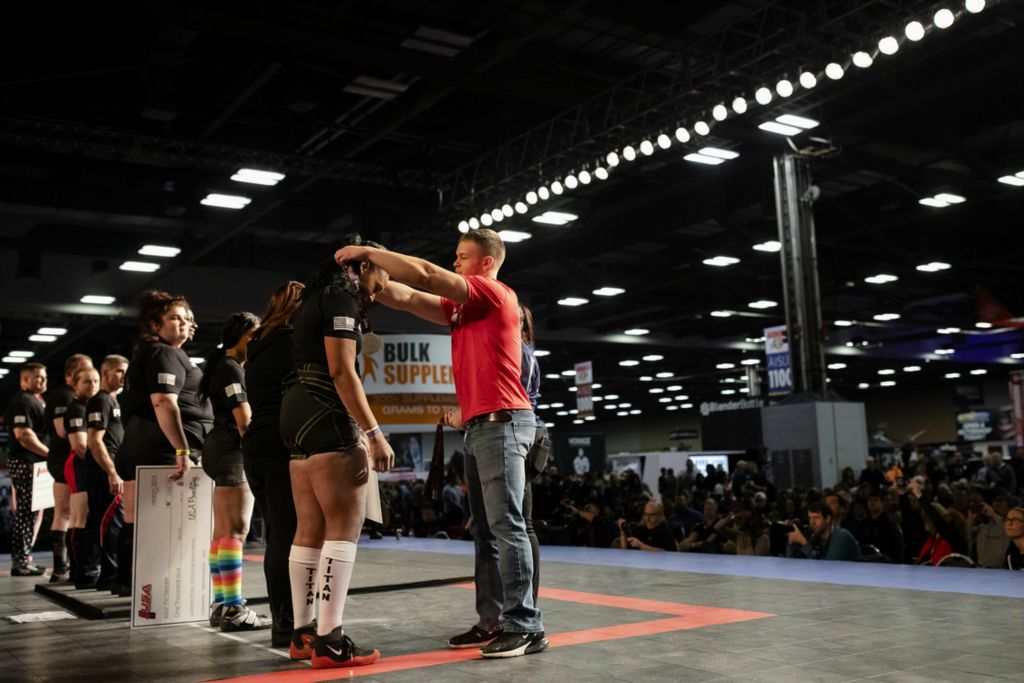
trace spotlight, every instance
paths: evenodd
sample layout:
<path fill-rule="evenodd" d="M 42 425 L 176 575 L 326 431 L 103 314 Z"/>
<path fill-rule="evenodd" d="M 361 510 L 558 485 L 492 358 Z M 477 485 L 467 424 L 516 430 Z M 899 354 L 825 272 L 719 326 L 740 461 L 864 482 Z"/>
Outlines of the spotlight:
<path fill-rule="evenodd" d="M 492 225 L 494 221 L 489 213 L 485 213 L 480 216 L 480 223 L 486 227 Z"/>
<path fill-rule="evenodd" d="M 772 94 L 770 90 L 766 87 L 761 86 L 755 93 L 755 99 L 758 103 L 762 105 L 766 105 L 771 102 L 772 98 Z"/>
<path fill-rule="evenodd" d="M 670 137 L 663 133 L 658 135 L 657 140 L 657 145 L 662 149 L 669 149 L 672 143 Z"/>
<path fill-rule="evenodd" d="M 566 176 L 564 180 L 564 187 L 571 190 L 576 188 L 579 184 L 576 176 L 570 173 Z"/>
<path fill-rule="evenodd" d="M 480 226 L 480 221 L 475 217 L 469 218 L 468 224 L 470 229 L 478 229 Z"/>
<path fill-rule="evenodd" d="M 737 114 L 744 114 L 747 110 L 747 103 L 744 97 L 738 96 L 732 101 L 732 105 L 733 111 Z"/>
<path fill-rule="evenodd" d="M 546 201 L 550 198 L 550 192 L 547 186 L 540 186 L 537 191 L 537 196 L 540 198 L 538 199 Z"/>
<path fill-rule="evenodd" d="M 538 196 L 537 192 L 531 190 L 526 194 L 525 198 L 527 203 L 531 205 L 538 203 Z"/>
<path fill-rule="evenodd" d="M 710 132 L 710 127 L 705 121 L 699 121 L 694 124 L 694 131 L 698 134 L 702 136 L 707 136 Z"/>
<path fill-rule="evenodd" d="M 458 223 L 458 228 L 459 232 L 463 233 L 467 233 L 470 228 L 468 221 L 463 220 Z"/>
<path fill-rule="evenodd" d="M 873 62 L 872 58 L 866 51 L 857 51 L 852 56 L 852 61 L 854 65 L 860 68 L 867 68 L 871 66 Z"/>
<path fill-rule="evenodd" d="M 551 184 L 550 188 L 551 192 L 555 195 L 559 195 L 563 194 L 564 190 L 562 183 L 556 180 Z"/>
<path fill-rule="evenodd" d="M 628 145 L 623 148 L 622 153 L 622 157 L 627 161 L 631 161 L 635 160 L 636 156 L 636 150 L 632 146 Z"/>
<path fill-rule="evenodd" d="M 600 180 L 606 180 L 609 176 L 608 170 L 603 167 L 599 166 L 595 169 L 594 176 Z"/>
<path fill-rule="evenodd" d="M 712 117 L 717 121 L 722 121 L 726 119 L 728 114 L 728 111 L 724 104 L 721 103 L 714 106 L 712 110 Z"/>
<path fill-rule="evenodd" d="M 881 53 L 888 55 L 893 55 L 899 50 L 899 44 L 896 38 L 892 36 L 885 36 L 878 42 L 878 48 Z"/>
<path fill-rule="evenodd" d="M 507 203 L 502 206 L 501 210 L 502 214 L 506 217 L 512 217 L 514 213 L 513 207 Z"/>
<path fill-rule="evenodd" d="M 788 97 L 792 95 L 794 91 L 792 83 L 788 79 L 782 78 L 776 85 L 776 91 L 780 97 Z"/>
<path fill-rule="evenodd" d="M 490 214 L 495 222 L 499 222 L 504 219 L 504 215 L 501 209 L 497 209 L 492 210 Z"/>
<path fill-rule="evenodd" d="M 955 21 L 955 15 L 948 9 L 944 8 L 937 11 L 934 16 L 934 25 L 939 29 L 945 29 L 950 27 Z"/>
<path fill-rule="evenodd" d="M 619 163 L 619 157 L 616 152 L 612 151 L 605 157 L 609 167 L 616 167 Z"/>
<path fill-rule="evenodd" d="M 579 172 L 578 176 L 579 182 L 585 185 L 590 183 L 592 179 L 591 175 L 588 171 L 584 169 Z"/>
<path fill-rule="evenodd" d="M 974 14 L 979 13 L 984 10 L 986 4 L 985 0 L 966 0 L 965 4 L 965 8 L 969 13 Z"/>
<path fill-rule="evenodd" d="M 817 83 L 817 78 L 811 71 L 806 71 L 800 74 L 799 81 L 802 87 L 806 89 L 810 89 L 815 87 Z"/>
<path fill-rule="evenodd" d="M 645 139 L 641 143 L 639 147 L 641 153 L 647 156 L 653 155 L 654 150 L 654 146 L 650 141 Z"/>
<path fill-rule="evenodd" d="M 844 74 L 843 66 L 835 62 L 831 62 L 825 67 L 825 72 L 828 77 L 833 80 L 838 80 L 842 78 Z"/>
<path fill-rule="evenodd" d="M 925 36 L 925 28 L 921 23 L 915 20 L 908 23 L 905 28 L 904 32 L 908 40 L 915 42 L 919 41 Z"/>
<path fill-rule="evenodd" d="M 527 213 L 528 209 L 527 204 L 521 201 L 517 201 L 514 208 L 516 213 L 523 214 Z"/>
<path fill-rule="evenodd" d="M 686 128 L 682 127 L 678 127 L 675 131 L 675 135 L 676 139 L 682 143 L 687 143 L 690 139 L 690 135 Z"/>

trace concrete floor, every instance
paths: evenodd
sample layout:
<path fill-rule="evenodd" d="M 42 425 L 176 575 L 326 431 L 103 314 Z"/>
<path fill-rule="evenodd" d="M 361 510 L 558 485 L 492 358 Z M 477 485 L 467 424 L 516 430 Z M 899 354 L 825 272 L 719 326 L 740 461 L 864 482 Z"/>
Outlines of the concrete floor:
<path fill-rule="evenodd" d="M 32 590 L 38 579 L 9 577 L 9 560 L 0 562 L 0 681 L 198 681 L 224 679 L 251 681 L 323 681 L 362 677 L 383 681 L 682 681 L 988 681 L 1024 679 L 1024 576 L 993 570 L 914 567 L 544 547 L 541 605 L 552 648 L 545 653 L 509 660 L 480 660 L 472 653 L 445 650 L 445 638 L 474 624 L 472 587 L 458 585 L 350 596 L 346 608 L 346 632 L 360 645 L 380 648 L 383 658 L 371 668 L 317 671 L 288 660 L 285 652 L 269 648 L 269 632 L 225 635 L 198 624 L 132 631 L 125 620 L 67 620 L 25 624 L 10 624 L 4 616 L 61 609 Z M 390 540 L 362 542 L 353 586 L 471 575 L 472 544 L 455 541 Z M 250 593 L 257 592 L 262 573 L 258 561 L 245 561 Z"/>

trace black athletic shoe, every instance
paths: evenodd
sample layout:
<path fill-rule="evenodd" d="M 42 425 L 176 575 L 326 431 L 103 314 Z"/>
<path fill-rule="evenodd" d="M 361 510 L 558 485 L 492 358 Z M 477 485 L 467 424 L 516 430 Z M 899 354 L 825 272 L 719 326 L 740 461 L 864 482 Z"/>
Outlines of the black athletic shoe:
<path fill-rule="evenodd" d="M 221 618 L 220 629 L 226 632 L 260 630 L 270 628 L 272 624 L 271 620 L 245 605 L 233 605 L 225 607 Z"/>
<path fill-rule="evenodd" d="M 45 574 L 45 569 L 34 564 L 28 564 L 21 567 L 12 568 L 11 572 L 11 576 L 19 577 L 40 576 Z"/>
<path fill-rule="evenodd" d="M 122 584 L 116 584 L 111 588 L 111 593 L 119 597 L 130 597 L 132 593 L 132 588 L 130 585 Z"/>
<path fill-rule="evenodd" d="M 70 578 L 70 571 L 60 572 L 54 571 L 49 579 L 49 583 L 59 583 L 68 581 Z"/>
<path fill-rule="evenodd" d="M 75 589 L 78 590 L 94 589 L 97 585 L 98 581 L 98 577 L 93 577 L 91 578 L 86 578 L 75 582 Z"/>
<path fill-rule="evenodd" d="M 549 642 L 543 631 L 531 633 L 503 633 L 488 645 L 479 651 L 484 658 L 504 658 L 515 657 L 540 652 L 548 648 Z"/>
<path fill-rule="evenodd" d="M 457 649 L 480 648 L 490 643 L 503 633 L 501 629 L 491 632 L 486 631 L 478 626 L 474 626 L 473 628 L 464 633 L 451 637 L 447 643 L 450 648 Z"/>
<path fill-rule="evenodd" d="M 221 626 L 223 614 L 226 608 L 224 603 L 215 601 L 210 605 L 209 625 L 213 628 L 218 628 Z"/>
<path fill-rule="evenodd" d="M 109 591 L 114 587 L 115 583 L 114 579 L 110 578 L 100 578 L 95 586 L 96 590 L 101 591 Z"/>
<path fill-rule="evenodd" d="M 313 622 L 294 630 L 289 638 L 288 644 L 289 648 L 289 655 L 292 660 L 299 660 L 310 659 L 312 655 L 312 644 L 317 634 L 317 623 L 315 618 Z"/>
<path fill-rule="evenodd" d="M 348 636 L 343 634 L 342 627 L 338 626 L 326 636 L 316 636 L 312 642 L 312 650 L 311 662 L 312 668 L 330 668 L 362 666 L 372 664 L 377 661 L 381 653 L 375 649 L 370 650 L 357 647 Z"/>

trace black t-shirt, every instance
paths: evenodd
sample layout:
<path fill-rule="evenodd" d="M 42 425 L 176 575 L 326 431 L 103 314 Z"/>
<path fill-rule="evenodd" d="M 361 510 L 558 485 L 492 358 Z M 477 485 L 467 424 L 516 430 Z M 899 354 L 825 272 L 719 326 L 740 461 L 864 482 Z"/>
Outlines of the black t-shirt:
<path fill-rule="evenodd" d="M 160 341 L 142 341 L 129 366 L 125 381 L 125 388 L 120 401 L 125 424 L 134 416 L 157 421 L 150 395 L 156 393 L 177 394 L 178 405 L 184 430 L 201 442 L 212 427 L 213 417 L 210 402 L 200 399 L 198 390 L 202 377 L 202 371 L 193 365 L 184 352 Z"/>
<path fill-rule="evenodd" d="M 245 383 L 253 416 L 246 434 L 280 436 L 279 418 L 283 394 L 283 383 L 287 375 L 292 371 L 294 330 L 289 327 L 281 327 L 248 344 L 248 358 L 245 368 Z"/>
<path fill-rule="evenodd" d="M 65 438 L 60 438 L 55 430 L 54 422 L 59 419 L 63 419 L 65 412 L 74 400 L 74 390 L 69 386 L 65 384 L 48 392 L 46 400 L 46 431 L 50 436 L 48 457 L 51 461 L 62 462 L 66 459 L 70 452 L 70 442 Z"/>
<path fill-rule="evenodd" d="M 226 356 L 217 361 L 213 367 L 209 370 L 212 374 L 209 389 L 215 426 L 236 428 L 237 424 L 233 414 L 233 409 L 248 401 L 245 374 L 240 364 L 233 358 Z"/>
<path fill-rule="evenodd" d="M 14 436 L 14 428 L 27 428 L 32 430 L 43 444 L 47 443 L 51 428 L 47 426 L 45 404 L 41 398 L 27 391 L 19 391 L 12 399 L 5 414 L 5 423 L 10 431 L 9 451 L 10 457 L 19 456 L 39 461 L 40 457 L 23 447 Z"/>
<path fill-rule="evenodd" d="M 660 548 L 666 551 L 674 552 L 678 549 L 671 529 L 664 520 L 653 529 L 649 529 L 643 524 L 637 525 L 632 528 L 633 536 L 643 543 L 656 548 Z"/>
<path fill-rule="evenodd" d="M 1011 541 L 1007 549 L 1007 568 L 1011 570 L 1024 570 L 1024 555 L 1015 543 Z"/>
<path fill-rule="evenodd" d="M 69 435 L 75 433 L 87 433 L 86 415 L 87 413 L 87 403 L 73 397 L 72 402 L 68 405 L 66 410 L 63 414 L 63 424 L 65 433 Z M 85 453 L 75 453 L 79 459 L 85 459 Z"/>
<path fill-rule="evenodd" d="M 117 398 L 105 390 L 101 390 L 89 400 L 87 407 L 87 425 L 88 429 L 104 430 L 103 443 L 111 457 L 115 458 L 120 447 L 124 433 L 124 428 L 121 416 L 121 410 Z M 96 463 L 95 458 L 89 457 L 86 462 Z"/>
<path fill-rule="evenodd" d="M 357 344 L 357 356 L 361 348 L 359 305 L 355 297 L 339 287 L 333 287 L 303 301 L 296 313 L 294 320 L 294 343 L 293 358 L 295 368 L 310 362 L 328 368 L 324 341 L 324 337 L 330 337 L 355 340 Z"/>

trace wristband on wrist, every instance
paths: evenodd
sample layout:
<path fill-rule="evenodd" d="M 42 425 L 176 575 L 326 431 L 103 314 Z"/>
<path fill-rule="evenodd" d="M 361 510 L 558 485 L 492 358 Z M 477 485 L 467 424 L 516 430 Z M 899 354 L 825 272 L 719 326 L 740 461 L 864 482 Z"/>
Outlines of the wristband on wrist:
<path fill-rule="evenodd" d="M 377 425 L 372 428 L 364 431 L 364 436 L 370 438 L 376 435 L 381 433 L 382 431 L 379 425 Z"/>
<path fill-rule="evenodd" d="M 176 456 L 189 456 L 191 453 L 190 449 L 185 448 L 187 449 L 176 449 L 175 454 L 176 452 Z"/>

